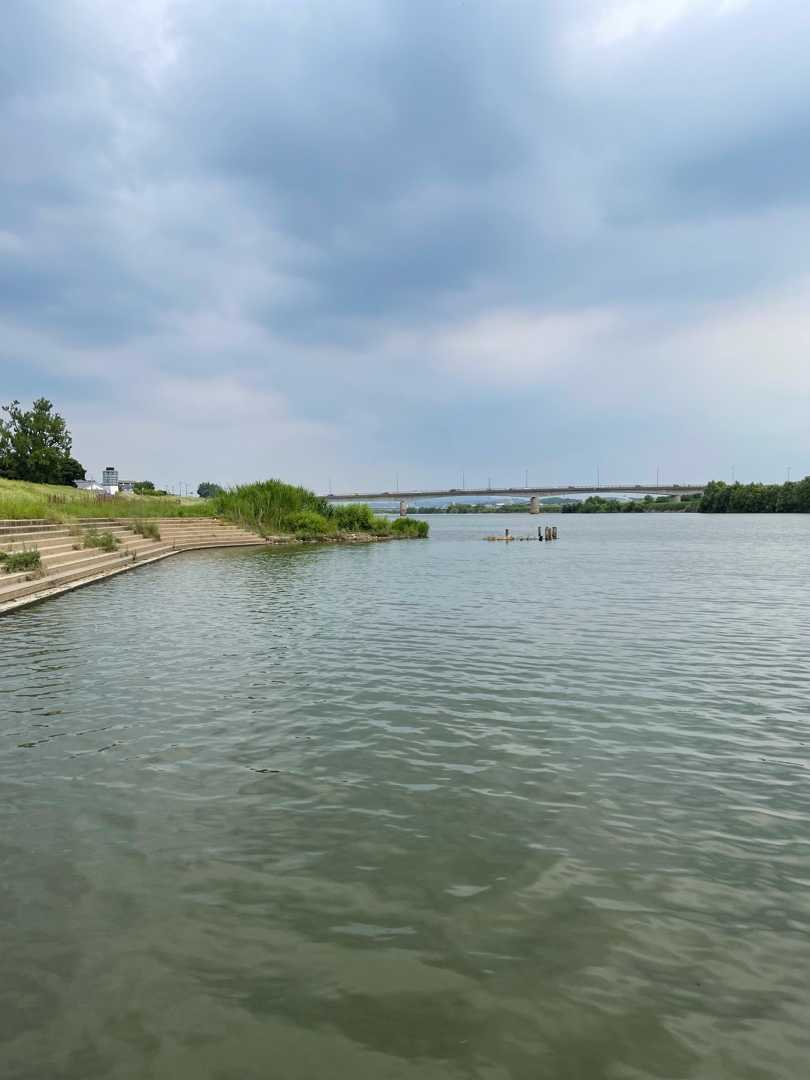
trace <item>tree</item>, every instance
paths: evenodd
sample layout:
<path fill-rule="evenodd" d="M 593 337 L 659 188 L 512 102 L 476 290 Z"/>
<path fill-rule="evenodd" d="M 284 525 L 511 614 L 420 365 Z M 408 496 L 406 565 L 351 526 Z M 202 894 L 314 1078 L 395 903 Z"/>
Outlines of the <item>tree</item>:
<path fill-rule="evenodd" d="M 63 464 L 61 472 L 61 479 L 59 482 L 64 485 L 69 485 L 76 486 L 76 481 L 85 479 L 86 475 L 86 470 L 74 457 L 68 457 Z"/>
<path fill-rule="evenodd" d="M 133 491 L 137 494 L 155 494 L 155 486 L 153 482 L 147 480 L 145 481 L 138 481 L 133 483 Z"/>
<path fill-rule="evenodd" d="M 53 411 L 52 403 L 43 397 L 34 401 L 32 409 L 24 411 L 17 399 L 2 407 L 8 419 L 0 419 L 0 476 L 32 482 L 57 484 L 70 483 L 85 476 L 85 469 L 71 456 L 72 438 L 64 419 Z"/>
<path fill-rule="evenodd" d="M 218 484 L 211 482 L 203 482 L 198 485 L 197 492 L 198 496 L 202 498 L 212 498 L 222 493 L 224 489 Z"/>

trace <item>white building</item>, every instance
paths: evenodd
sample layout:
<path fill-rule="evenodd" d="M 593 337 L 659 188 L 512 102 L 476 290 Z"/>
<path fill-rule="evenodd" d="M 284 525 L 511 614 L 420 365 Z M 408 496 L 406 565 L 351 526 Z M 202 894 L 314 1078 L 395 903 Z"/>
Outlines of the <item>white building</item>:
<path fill-rule="evenodd" d="M 131 482 L 128 485 L 119 483 L 118 472 L 114 466 L 108 466 L 104 468 L 101 481 L 99 482 L 91 478 L 87 480 L 77 481 L 76 485 L 79 489 L 94 492 L 101 494 L 114 495 L 118 494 L 119 490 L 132 489 Z"/>

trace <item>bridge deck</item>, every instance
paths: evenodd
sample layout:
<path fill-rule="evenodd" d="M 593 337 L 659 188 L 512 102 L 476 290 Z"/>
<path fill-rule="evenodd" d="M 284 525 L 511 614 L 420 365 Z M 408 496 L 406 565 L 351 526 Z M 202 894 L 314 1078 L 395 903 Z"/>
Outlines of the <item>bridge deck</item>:
<path fill-rule="evenodd" d="M 681 495 L 702 493 L 706 484 L 688 484 L 654 485 L 637 484 L 623 485 L 612 484 L 608 485 L 583 485 L 516 487 L 491 487 L 433 490 L 412 490 L 363 493 L 329 493 L 321 496 L 332 501 L 399 501 L 420 498 L 438 498 L 476 496 L 515 496 L 529 498 L 536 496 L 606 494 L 614 495 L 625 494 Z"/>

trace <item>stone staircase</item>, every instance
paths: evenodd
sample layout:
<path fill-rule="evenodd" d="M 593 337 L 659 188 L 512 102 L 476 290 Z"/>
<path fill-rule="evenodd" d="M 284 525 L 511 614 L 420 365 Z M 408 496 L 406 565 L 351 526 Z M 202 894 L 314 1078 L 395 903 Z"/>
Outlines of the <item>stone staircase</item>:
<path fill-rule="evenodd" d="M 260 536 L 213 518 L 190 518 L 148 519 L 158 525 L 160 539 L 143 538 L 132 530 L 126 519 L 79 519 L 73 524 L 55 524 L 42 519 L 20 520 L 0 520 L 0 551 L 11 553 L 36 549 L 41 555 L 41 569 L 6 573 L 0 562 L 0 613 L 94 580 L 184 551 L 212 547 L 262 545 L 267 542 Z M 83 547 L 83 532 L 89 528 L 111 533 L 121 544 L 113 552 L 105 552 L 95 547 Z"/>

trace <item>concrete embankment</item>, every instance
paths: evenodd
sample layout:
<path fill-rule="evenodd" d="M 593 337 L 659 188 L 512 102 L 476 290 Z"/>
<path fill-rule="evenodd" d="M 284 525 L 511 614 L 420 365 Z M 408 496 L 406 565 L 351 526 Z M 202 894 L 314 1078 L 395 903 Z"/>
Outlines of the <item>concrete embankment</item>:
<path fill-rule="evenodd" d="M 211 518 L 169 518 L 155 520 L 159 533 L 159 539 L 141 536 L 132 530 L 132 523 L 119 519 L 83 519 L 71 524 L 57 524 L 39 519 L 26 521 L 0 520 L 0 551 L 10 554 L 36 550 L 41 560 L 39 569 L 5 573 L 0 563 L 0 614 L 4 613 L 81 586 L 185 551 L 204 548 L 240 546 L 263 546 L 279 540 L 273 537 L 269 540 L 242 528 Z M 84 546 L 87 530 L 111 533 L 118 543 L 114 551 Z"/>

